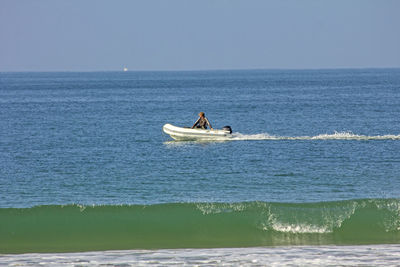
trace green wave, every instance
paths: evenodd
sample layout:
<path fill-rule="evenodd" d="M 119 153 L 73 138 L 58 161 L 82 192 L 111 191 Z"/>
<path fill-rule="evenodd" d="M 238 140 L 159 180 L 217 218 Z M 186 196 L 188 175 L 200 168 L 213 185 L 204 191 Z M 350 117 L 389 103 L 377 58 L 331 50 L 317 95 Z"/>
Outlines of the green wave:
<path fill-rule="evenodd" d="M 0 208 L 0 253 L 53 252 L 64 252 L 126 249 L 191 248 L 237 247 L 254 246 L 306 245 L 324 245 L 333 244 L 342 245 L 394 243 L 400 243 L 400 199 L 362 199 L 331 202 L 309 203 L 279 203 L 257 202 L 231 203 L 176 203 L 149 205 L 127 205 L 83 206 L 79 205 L 51 206 L 40 206 L 29 208 Z"/>

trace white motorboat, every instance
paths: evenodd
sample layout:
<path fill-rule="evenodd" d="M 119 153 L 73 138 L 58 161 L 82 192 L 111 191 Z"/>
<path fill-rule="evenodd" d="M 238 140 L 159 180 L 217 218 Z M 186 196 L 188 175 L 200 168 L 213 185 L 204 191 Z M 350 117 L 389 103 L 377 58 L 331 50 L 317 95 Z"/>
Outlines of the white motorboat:
<path fill-rule="evenodd" d="M 232 131 L 230 126 L 224 126 L 222 130 L 216 129 L 207 129 L 195 128 L 193 129 L 189 127 L 179 127 L 169 124 L 165 124 L 163 127 L 163 131 L 174 139 L 177 140 L 225 140 L 232 137 Z"/>

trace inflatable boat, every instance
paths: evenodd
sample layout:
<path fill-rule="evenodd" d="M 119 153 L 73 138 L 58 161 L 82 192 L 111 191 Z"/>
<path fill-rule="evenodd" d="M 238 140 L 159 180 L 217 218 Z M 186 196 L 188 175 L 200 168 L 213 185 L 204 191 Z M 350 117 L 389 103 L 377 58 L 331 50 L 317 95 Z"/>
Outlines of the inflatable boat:
<path fill-rule="evenodd" d="M 230 126 L 224 126 L 222 130 L 216 129 L 211 130 L 209 129 L 203 129 L 195 128 L 193 129 L 189 127 L 179 127 L 169 124 L 165 124 L 163 127 L 163 131 L 174 139 L 177 140 L 193 140 L 191 141 L 200 140 L 225 140 L 228 138 L 232 137 L 232 131 Z"/>

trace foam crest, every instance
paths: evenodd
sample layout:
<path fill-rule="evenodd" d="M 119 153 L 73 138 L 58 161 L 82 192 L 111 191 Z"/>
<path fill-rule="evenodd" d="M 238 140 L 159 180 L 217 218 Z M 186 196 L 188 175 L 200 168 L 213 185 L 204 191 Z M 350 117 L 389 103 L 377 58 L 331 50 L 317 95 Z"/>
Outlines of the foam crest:
<path fill-rule="evenodd" d="M 340 228 L 343 222 L 351 217 L 359 206 L 363 205 L 363 201 L 359 202 L 355 201 L 345 201 L 347 202 L 331 203 L 327 205 L 318 206 L 318 204 L 311 204 L 301 205 L 301 209 L 298 205 L 283 206 L 277 205 L 279 206 L 272 205 L 268 210 L 269 215 L 267 221 L 261 225 L 264 231 L 271 230 L 282 233 L 301 234 L 320 234 L 333 233 L 335 229 Z"/>
<path fill-rule="evenodd" d="M 318 234 L 326 233 L 330 233 L 333 231 L 327 227 L 323 226 L 310 225 L 306 224 L 292 224 L 276 223 L 272 225 L 272 229 L 278 232 L 291 233 L 302 233 L 300 234 L 309 233 L 320 233 Z M 262 229 L 267 231 L 267 228 Z"/>
<path fill-rule="evenodd" d="M 239 212 L 243 211 L 247 208 L 249 204 L 243 203 L 197 203 L 196 206 L 202 213 L 203 215 L 214 214 L 224 213 L 235 212 Z"/>

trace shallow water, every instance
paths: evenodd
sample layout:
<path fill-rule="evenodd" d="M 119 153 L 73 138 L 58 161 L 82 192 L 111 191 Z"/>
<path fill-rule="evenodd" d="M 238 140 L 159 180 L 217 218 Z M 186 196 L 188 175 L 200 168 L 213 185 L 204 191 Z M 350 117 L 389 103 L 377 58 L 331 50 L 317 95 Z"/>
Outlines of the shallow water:
<path fill-rule="evenodd" d="M 281 247 L 268 248 L 264 247 L 242 248 L 194 249 L 162 250 L 141 250 L 119 251 L 111 251 L 76 253 L 38 254 L 0 255 L 0 264 L 6 266 L 32 266 L 45 265 L 68 266 L 97 266 L 101 265 L 124 266 L 222 266 L 299 266 L 392 266 L 398 266 L 400 257 L 400 245 L 375 245 L 373 246 L 315 246 Z"/>

